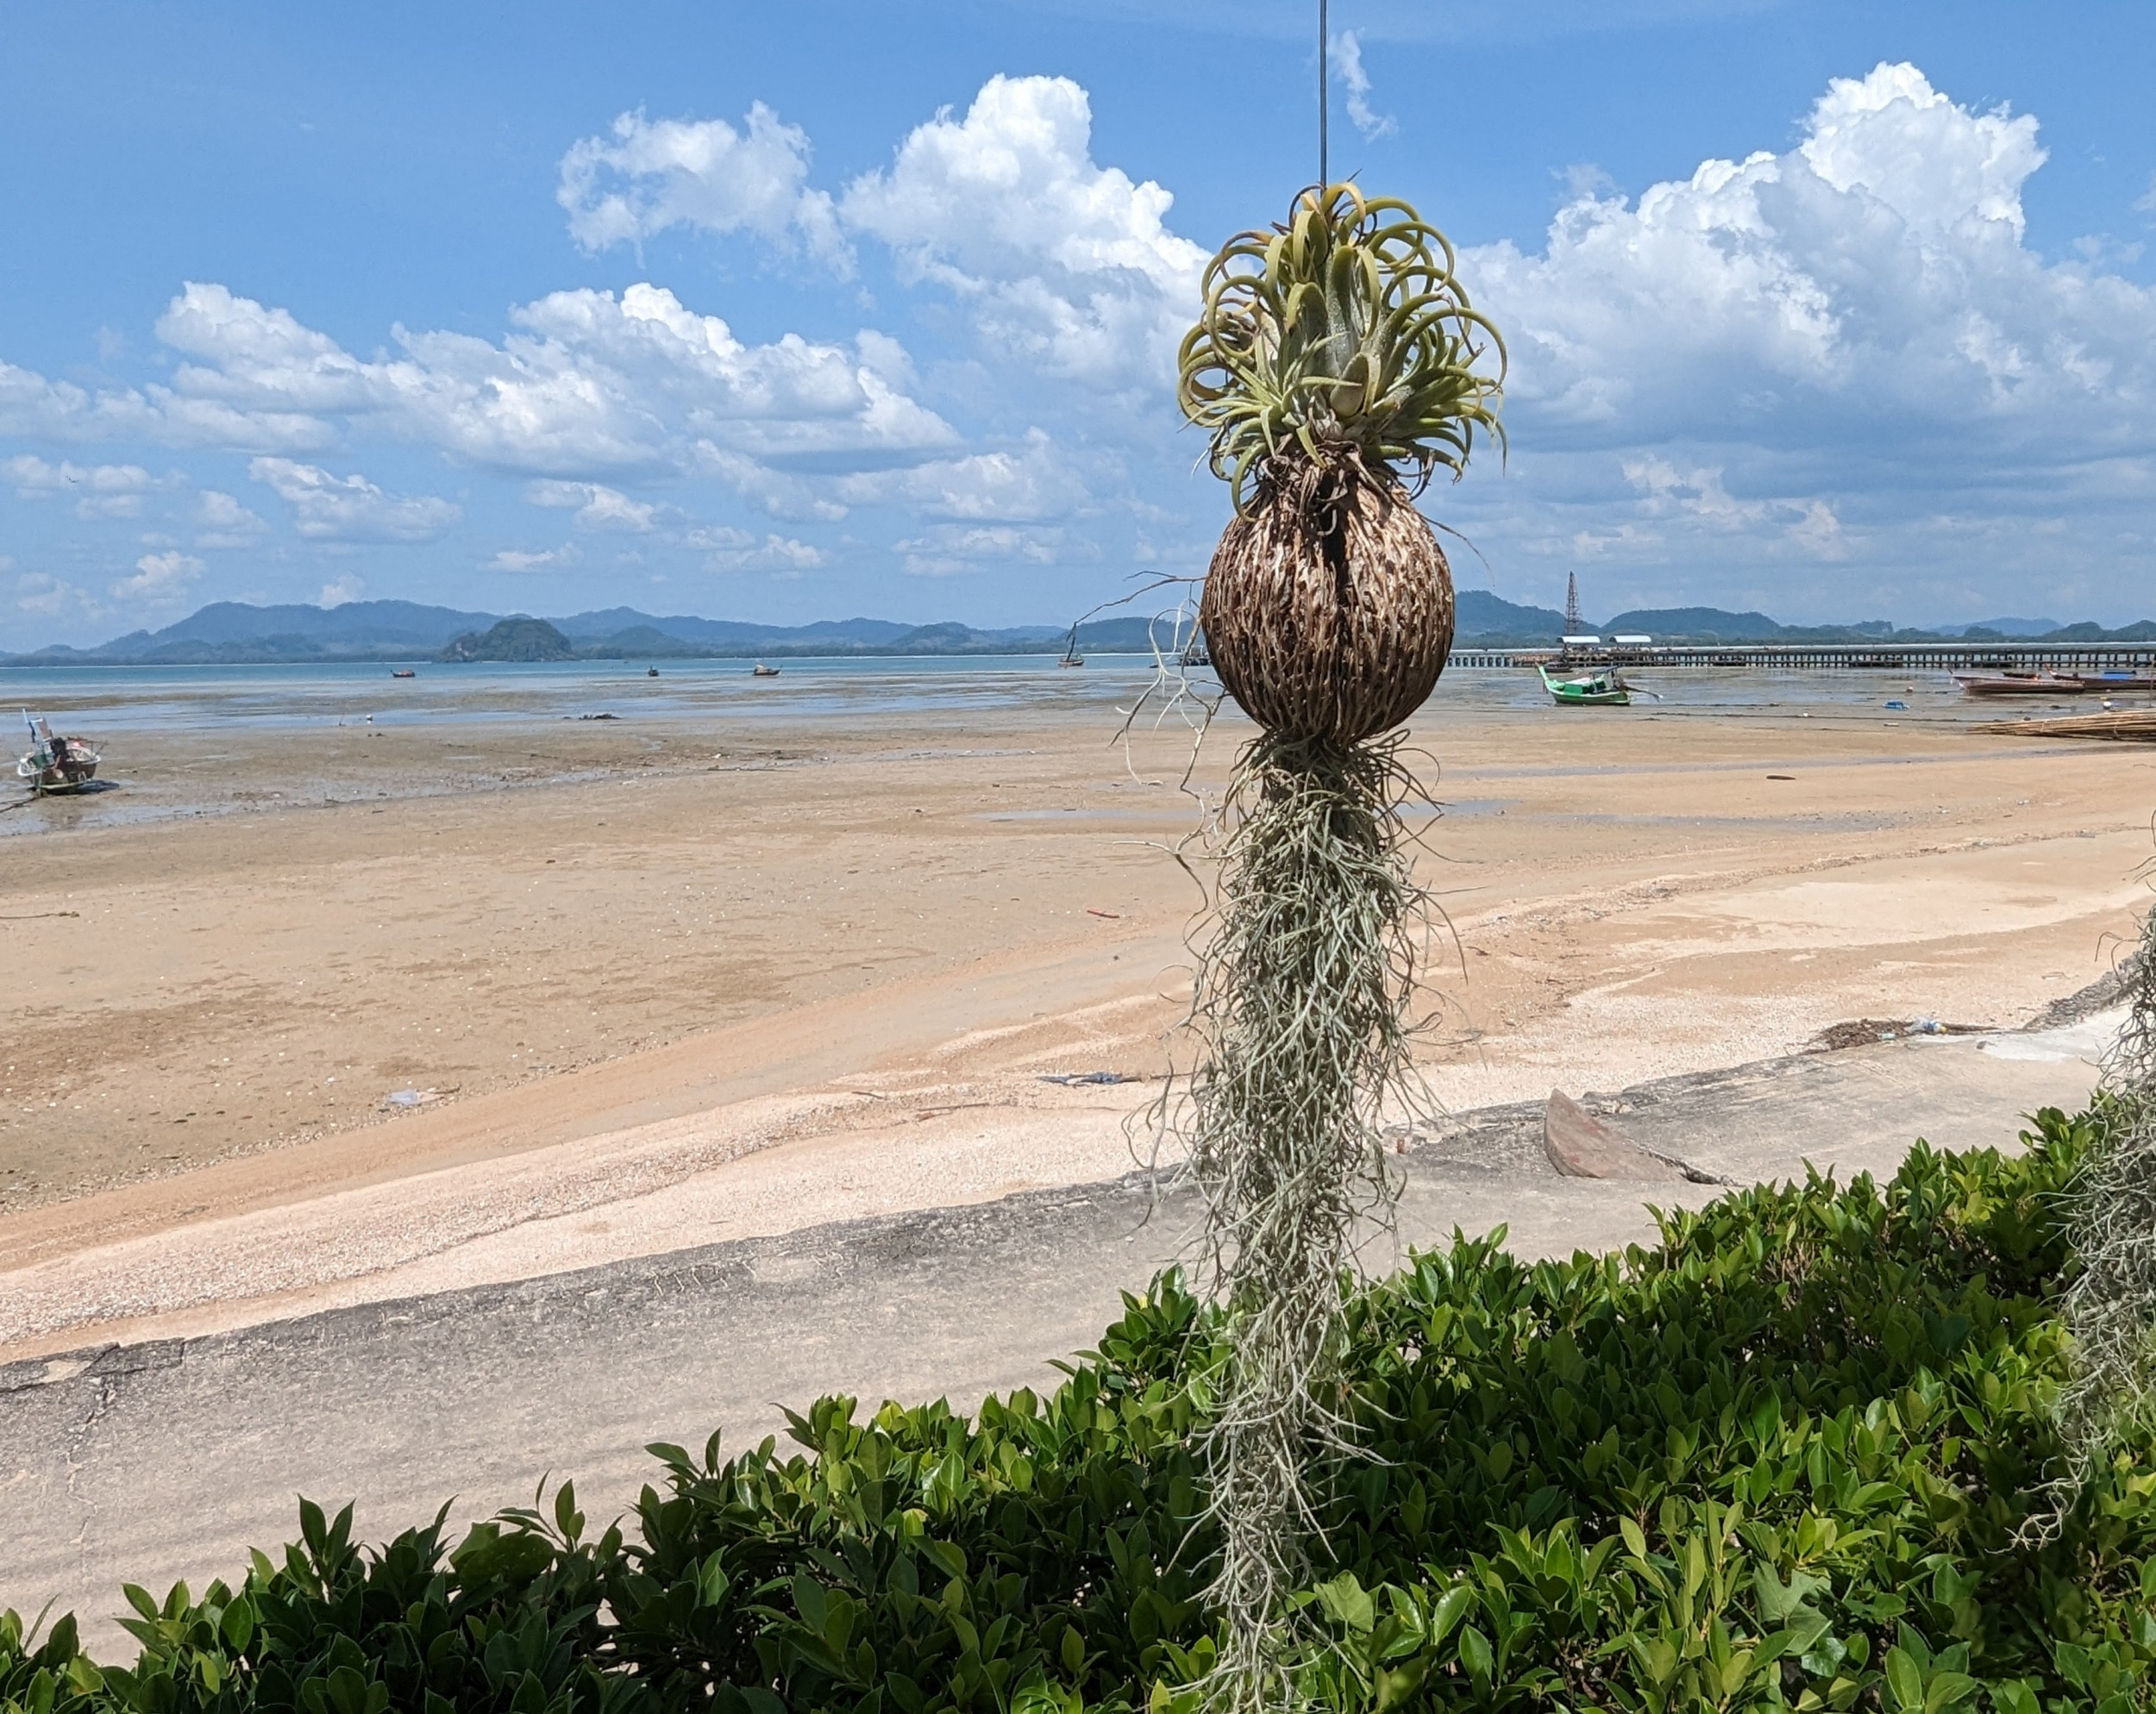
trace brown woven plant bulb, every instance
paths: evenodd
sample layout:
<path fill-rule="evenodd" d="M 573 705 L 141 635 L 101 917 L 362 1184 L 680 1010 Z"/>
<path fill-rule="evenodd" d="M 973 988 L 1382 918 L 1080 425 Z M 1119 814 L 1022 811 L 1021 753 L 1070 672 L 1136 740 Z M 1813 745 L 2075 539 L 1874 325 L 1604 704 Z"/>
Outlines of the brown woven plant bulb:
<path fill-rule="evenodd" d="M 1233 699 L 1261 726 L 1288 736 L 1354 743 L 1405 723 L 1429 696 L 1446 661 L 1454 631 L 1454 597 L 1448 564 L 1430 527 L 1390 472 L 1374 479 L 1352 466 L 1321 472 L 1307 466 L 1291 468 L 1282 483 L 1266 482 L 1220 539 L 1203 586 L 1200 620 L 1214 669 Z"/>

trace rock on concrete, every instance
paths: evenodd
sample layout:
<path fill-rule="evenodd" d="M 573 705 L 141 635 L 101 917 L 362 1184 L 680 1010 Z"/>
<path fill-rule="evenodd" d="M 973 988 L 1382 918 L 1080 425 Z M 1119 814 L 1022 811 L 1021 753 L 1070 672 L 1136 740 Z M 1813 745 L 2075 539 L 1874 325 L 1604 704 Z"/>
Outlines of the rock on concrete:
<path fill-rule="evenodd" d="M 1636 1181 L 1683 1181 L 1695 1177 L 1678 1163 L 1665 1160 L 1641 1148 L 1609 1120 L 1591 1114 L 1560 1091 L 1551 1091 L 1544 1116 L 1544 1151 L 1554 1170 L 1566 1178 Z"/>

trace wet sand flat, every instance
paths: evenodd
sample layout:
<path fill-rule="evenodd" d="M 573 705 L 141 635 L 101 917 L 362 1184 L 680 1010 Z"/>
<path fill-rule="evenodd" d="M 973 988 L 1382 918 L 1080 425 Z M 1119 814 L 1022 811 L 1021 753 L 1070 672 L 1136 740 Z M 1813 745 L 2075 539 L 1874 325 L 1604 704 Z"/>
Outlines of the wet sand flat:
<path fill-rule="evenodd" d="M 145 732 L 114 772 L 128 791 L 169 791 L 183 810 L 129 822 L 101 800 L 0 841 L 0 954 L 8 969 L 0 1079 L 0 1300 L 18 1271 L 410 1179 L 415 1207 L 445 1208 L 440 1239 L 320 1258 L 210 1248 L 231 1278 L 191 1280 L 180 1246 L 80 1311 L 81 1327 L 428 1264 L 455 1284 L 449 1253 L 535 1221 L 605 1221 L 607 1207 L 692 1180 L 724 1204 L 729 1172 L 780 1227 L 1100 1179 L 1128 1165 L 1123 1118 L 1153 1093 L 1183 992 L 1194 885 L 1165 849 L 1194 825 L 1180 730 L 1140 739 L 1126 766 L 1106 703 L 739 722 L 715 716 L 586 724 L 509 713 L 435 726 Z M 1429 1065 L 1439 1097 L 1462 1110 L 1770 1058 L 1858 1017 L 2011 1027 L 2097 976 L 2139 902 L 2156 751 L 2039 745 L 1859 709 L 1585 711 L 1483 705 L 1433 706 L 1418 723 L 1444 803 L 1422 864 L 1456 930 L 1431 962 L 1448 1010 Z M 1214 730 L 1194 784 L 1216 790 L 1243 726 Z M 1044 1084 L 1043 1076 L 1106 1071 L 1137 1079 L 1115 1085 Z M 548 1242 L 530 1265 L 575 1265 L 575 1244 Z"/>

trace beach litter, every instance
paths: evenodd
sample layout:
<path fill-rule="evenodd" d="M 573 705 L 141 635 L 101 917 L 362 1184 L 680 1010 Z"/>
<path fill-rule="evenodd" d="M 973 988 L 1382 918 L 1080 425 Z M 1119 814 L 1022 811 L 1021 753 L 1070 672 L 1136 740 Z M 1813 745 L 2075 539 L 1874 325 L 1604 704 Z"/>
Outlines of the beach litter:
<path fill-rule="evenodd" d="M 1095 1071 L 1088 1073 L 1041 1074 L 1038 1080 L 1064 1086 L 1085 1085 L 1107 1085 L 1144 1081 L 1136 1075 L 1110 1071 Z"/>
<path fill-rule="evenodd" d="M 1815 1035 L 1803 1051 L 1820 1053 L 1915 1037 L 1934 1037 L 1991 1034 L 1993 1025 L 1947 1023 L 1926 1015 L 1907 1020 L 1862 1018 L 1834 1024 Z"/>
<path fill-rule="evenodd" d="M 442 1098 L 442 1092 L 434 1089 L 421 1090 L 407 1088 L 391 1092 L 381 1104 L 385 1110 L 400 1110 L 415 1109 Z"/>

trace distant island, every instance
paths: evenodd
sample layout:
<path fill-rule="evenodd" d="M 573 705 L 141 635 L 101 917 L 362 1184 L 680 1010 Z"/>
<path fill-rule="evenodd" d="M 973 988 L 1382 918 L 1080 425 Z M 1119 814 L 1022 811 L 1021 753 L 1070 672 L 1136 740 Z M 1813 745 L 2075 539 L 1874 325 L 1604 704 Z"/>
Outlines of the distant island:
<path fill-rule="evenodd" d="M 453 639 L 442 653 L 441 659 L 452 662 L 535 662 L 569 660 L 578 658 L 576 650 L 565 634 L 545 620 L 520 616 L 501 620 L 484 633 L 467 631 Z"/>
<path fill-rule="evenodd" d="M 216 603 L 158 632 L 139 630 L 88 649 L 57 646 L 0 658 L 15 666 L 240 664 L 354 660 L 518 661 L 1059 654 L 1072 639 L 1068 623 L 984 630 L 953 622 L 921 625 L 862 617 L 795 626 L 776 626 L 689 616 L 653 616 L 625 606 L 553 618 L 465 611 L 394 599 L 321 606 Z M 1823 626 L 1786 626 L 1761 613 L 1691 607 L 1625 611 L 1589 627 L 1601 635 L 1645 634 L 1660 641 L 1696 643 L 1902 643 L 1950 641 L 2142 641 L 2156 640 L 2156 620 L 2108 629 L 2090 622 L 2059 625 L 2049 620 L 2002 619 L 1931 629 L 1897 628 L 1886 620 Z M 1562 612 L 1507 602 L 1485 590 L 1457 591 L 1457 641 L 1470 647 L 1551 644 L 1568 628 Z M 1075 636 L 1081 653 L 1149 652 L 1150 621 L 1125 616 L 1081 624 Z"/>

